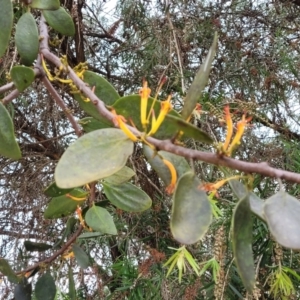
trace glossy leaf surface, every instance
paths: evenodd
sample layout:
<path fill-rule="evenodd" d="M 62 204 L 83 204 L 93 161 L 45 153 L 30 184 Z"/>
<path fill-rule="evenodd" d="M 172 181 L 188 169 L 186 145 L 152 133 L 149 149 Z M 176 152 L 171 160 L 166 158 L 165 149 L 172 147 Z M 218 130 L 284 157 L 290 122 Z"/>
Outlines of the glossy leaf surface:
<path fill-rule="evenodd" d="M 108 128 L 91 132 L 81 137 L 77 140 L 65 151 L 58 164 L 55 171 L 55 180 L 57 185 L 61 188 L 69 188 L 83 185 L 90 182 L 95 181 L 113 174 L 121 169 L 125 165 L 128 158 L 133 153 L 133 143 L 120 129 Z"/>
<path fill-rule="evenodd" d="M 255 273 L 253 256 L 252 251 L 252 219 L 249 200 L 248 195 L 242 199 L 237 204 L 233 215 L 232 226 L 232 232 L 233 250 L 236 264 L 240 275 L 244 285 L 248 292 L 251 293 L 255 285 Z"/>
<path fill-rule="evenodd" d="M 189 172 L 180 177 L 173 198 L 173 202 L 171 220 L 171 231 L 175 239 L 179 242 L 185 244 L 191 244 L 195 243 L 201 239 L 207 231 L 212 219 L 212 215 L 211 206 L 205 192 L 199 189 L 201 183 L 194 173 Z"/>
<path fill-rule="evenodd" d="M 264 210 L 264 214 L 271 233 L 277 242 L 283 246 L 288 248 L 295 249 L 300 249 L 300 236 L 299 232 L 300 224 L 300 204 L 299 200 L 293 197 L 284 191 L 280 191 L 265 201 Z"/>
<path fill-rule="evenodd" d="M 20 149 L 15 139 L 14 132 L 13 123 L 11 118 L 8 112 L 2 103 L 0 101 L 0 142 L 1 140 L 0 147 L 0 155 L 16 160 L 20 158 L 21 158 L 21 154 Z"/>
<path fill-rule="evenodd" d="M 106 128 L 113 127 L 112 123 L 108 122 L 106 119 L 102 118 L 99 120 L 92 117 L 87 117 L 78 121 L 78 122 L 83 128 L 86 133 L 87 133 L 100 129 Z M 97 112 L 99 116 L 100 116 L 98 112 Z"/>
<path fill-rule="evenodd" d="M 140 105 L 141 97 L 138 95 L 131 95 L 123 97 L 116 101 L 116 102 L 113 106 L 117 113 L 118 114 L 124 116 L 127 120 L 131 120 L 140 131 L 143 132 L 143 128 L 141 124 L 140 115 Z M 154 135 L 155 137 L 160 139 L 169 138 L 175 135 L 177 131 L 177 126 L 176 126 L 166 118 L 165 119 L 160 128 Z M 155 102 L 153 109 L 155 113 L 156 118 L 158 117 L 161 107 L 161 102 L 153 99 L 152 97 L 148 99 L 147 111 L 149 112 L 154 100 Z M 168 113 L 178 117 L 180 116 L 176 111 L 172 110 Z M 148 129 L 150 130 L 150 124 Z M 151 124 L 151 118 L 150 121 Z"/>
<path fill-rule="evenodd" d="M 32 300 L 31 296 L 32 292 L 32 287 L 30 282 L 29 284 L 26 278 L 23 278 L 21 283 L 20 283 L 15 286 L 14 295 L 14 300 Z"/>
<path fill-rule="evenodd" d="M 87 212 L 85 216 L 85 220 L 88 226 L 92 228 L 94 230 L 102 233 L 103 234 L 107 234 L 116 235 L 117 231 L 112 217 L 106 209 L 93 205 Z"/>
<path fill-rule="evenodd" d="M 55 282 L 53 278 L 49 273 L 46 273 L 40 277 L 37 282 L 35 288 L 35 296 L 37 300 L 51 300 L 55 299 L 56 293 L 56 289 Z"/>
<path fill-rule="evenodd" d="M 63 217 L 67 216 L 75 211 L 78 205 L 82 205 L 85 201 L 85 200 L 80 201 L 76 201 L 66 195 L 65 195 L 57 197 L 53 198 L 52 198 L 46 209 L 44 213 L 44 217 L 47 219 L 51 219 Z M 75 197 L 82 198 L 86 196 L 87 194 L 84 190 L 80 189 L 74 189 L 70 194 L 70 195 Z"/>
<path fill-rule="evenodd" d="M 44 190 L 44 194 L 49 197 L 56 197 L 64 195 L 73 190 L 73 188 L 67 189 L 62 189 L 57 186 L 55 182 L 53 182 Z"/>
<path fill-rule="evenodd" d="M 33 62 L 37 57 L 39 49 L 39 37 L 37 25 L 35 20 L 33 16 L 30 12 L 25 12 L 21 17 L 18 22 L 16 26 L 16 32 L 15 39 L 18 52 L 21 57 L 21 63 L 27 66 L 32 66 Z"/>
<path fill-rule="evenodd" d="M 15 85 L 19 92 L 23 92 L 27 87 L 31 85 L 35 78 L 35 75 L 33 69 L 28 67 L 22 66 L 17 66 L 13 67 L 10 74 L 13 81 Z"/>
<path fill-rule="evenodd" d="M 204 143 L 211 144 L 213 143 L 213 140 L 209 135 L 190 123 L 189 123 L 182 119 L 171 115 L 167 115 L 166 117 L 170 123 L 171 122 L 176 127 L 178 131 L 182 132 L 184 138 L 192 138 L 196 140 L 200 141 Z"/>
<path fill-rule="evenodd" d="M 118 185 L 124 183 L 128 181 L 134 176 L 135 176 L 135 172 L 130 168 L 126 166 L 124 166 L 124 167 L 114 174 L 110 176 L 103 179 L 104 181 L 105 182 L 109 184 Z"/>
<path fill-rule="evenodd" d="M 90 261 L 89 257 L 86 253 L 79 245 L 75 244 L 73 244 L 72 248 L 72 252 L 73 250 L 77 262 L 80 267 L 84 269 L 90 266 Z"/>
<path fill-rule="evenodd" d="M 13 8 L 12 1 L 10 0 L 0 0 L 0 8 L 1 6 L 0 13 L 0 29 L 1 27 L 0 34 L 0 58 L 4 55 L 8 46 L 11 34 L 11 32 L 13 24 Z"/>
<path fill-rule="evenodd" d="M 63 7 L 59 7 L 59 9 L 55 10 L 43 10 L 42 12 L 48 24 L 54 29 L 63 35 L 69 36 L 73 36 L 75 33 L 75 27 L 73 21 L 71 17 Z"/>
<path fill-rule="evenodd" d="M 212 46 L 211 47 L 204 62 L 201 66 L 199 71 L 197 73 L 192 84 L 189 89 L 185 98 L 184 104 L 181 115 L 183 119 L 187 120 L 193 111 L 196 105 L 199 101 L 201 97 L 201 95 L 208 81 L 210 71 L 212 62 L 216 53 L 217 45 L 218 38 L 216 34 L 215 35 Z"/>
<path fill-rule="evenodd" d="M 134 185 L 130 183 L 125 183 L 117 185 L 110 184 L 106 183 L 103 183 L 104 192 L 106 196 L 110 201 L 113 204 L 117 207 L 125 211 L 134 212 L 141 212 L 150 208 L 152 204 L 152 202 L 150 198 L 145 192 Z"/>
<path fill-rule="evenodd" d="M 32 0 L 31 5 L 30 5 L 32 8 L 50 10 L 55 10 L 59 9 L 60 5 L 60 4 L 59 0 Z"/>
<path fill-rule="evenodd" d="M 158 151 L 157 154 L 148 146 L 147 145 L 143 145 L 143 152 L 148 161 L 153 169 L 154 169 L 165 184 L 165 185 L 169 185 L 171 180 L 171 176 L 170 172 L 168 168 L 164 163 L 162 159 L 165 159 L 171 162 L 175 168 L 177 173 L 177 177 L 179 178 L 180 177 L 185 173 L 191 170 L 187 162 L 183 157 L 164 151 Z"/>
<path fill-rule="evenodd" d="M 21 280 L 22 279 L 18 277 L 12 269 L 8 262 L 5 259 L 1 258 L 0 259 L 0 272 L 5 276 L 7 276 L 8 280 L 13 283 L 19 283 Z"/>
<path fill-rule="evenodd" d="M 28 241 L 25 241 L 24 244 L 26 251 L 37 251 L 42 252 L 52 248 L 52 245 L 51 245 L 44 243 L 40 243 Z"/>

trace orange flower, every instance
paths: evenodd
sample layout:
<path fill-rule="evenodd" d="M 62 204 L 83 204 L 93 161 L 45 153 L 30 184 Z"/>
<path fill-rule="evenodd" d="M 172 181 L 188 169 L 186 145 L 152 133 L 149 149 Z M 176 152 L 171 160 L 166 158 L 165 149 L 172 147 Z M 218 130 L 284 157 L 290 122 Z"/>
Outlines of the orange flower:
<path fill-rule="evenodd" d="M 226 151 L 229 145 L 230 141 L 232 137 L 233 131 L 233 124 L 232 119 L 230 114 L 229 105 L 226 105 L 224 108 L 225 115 L 225 119 L 227 127 L 227 134 L 226 139 L 223 145 L 223 149 Z"/>
<path fill-rule="evenodd" d="M 166 191 L 168 194 L 172 194 L 174 191 L 176 185 L 177 179 L 177 173 L 175 168 L 173 164 L 169 161 L 165 159 L 163 159 L 163 163 L 167 166 L 171 174 L 171 181 L 167 188 L 166 187 Z"/>
<path fill-rule="evenodd" d="M 143 87 L 140 91 L 139 93 L 141 97 L 141 123 L 144 129 L 145 131 L 148 123 L 147 116 L 147 109 L 148 99 L 150 95 L 152 89 L 148 88 L 147 81 L 144 80 L 143 83 Z"/>

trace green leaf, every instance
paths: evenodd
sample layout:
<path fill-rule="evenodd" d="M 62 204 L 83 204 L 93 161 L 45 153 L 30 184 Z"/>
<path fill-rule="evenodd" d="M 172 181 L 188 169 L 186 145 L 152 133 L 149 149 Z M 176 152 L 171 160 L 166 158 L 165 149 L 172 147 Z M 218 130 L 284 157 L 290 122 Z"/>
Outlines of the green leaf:
<path fill-rule="evenodd" d="M 16 45 L 18 52 L 21 57 L 21 63 L 28 66 L 31 66 L 33 62 L 37 57 L 39 49 L 39 37 L 37 25 L 35 20 L 33 16 L 30 12 L 25 12 L 21 17 L 18 22 L 16 26 L 16 36 L 15 34 Z"/>
<path fill-rule="evenodd" d="M 40 243 L 28 241 L 25 241 L 24 244 L 26 251 L 37 251 L 42 252 L 52 248 L 52 245 L 51 245 L 44 243 Z"/>
<path fill-rule="evenodd" d="M 85 239 L 98 237 L 103 235 L 103 233 L 99 232 L 85 232 L 81 234 L 78 238 L 79 239 Z"/>
<path fill-rule="evenodd" d="M 293 249 L 300 249 L 300 235 L 299 231 L 300 225 L 300 204 L 299 200 L 295 198 L 283 191 L 281 191 L 269 198 L 265 201 L 264 210 L 264 214 L 271 233 L 272 235 L 278 243 L 285 247 Z"/>
<path fill-rule="evenodd" d="M 79 245 L 73 243 L 72 250 L 74 253 L 75 257 L 77 261 L 77 262 L 81 268 L 85 269 L 91 265 L 90 262 L 89 256 L 86 253 Z"/>
<path fill-rule="evenodd" d="M 10 0 L 1 0 L 0 3 L 1 10 L 0 11 L 0 29 L 1 27 L 0 34 L 0 57 L 2 57 L 6 51 L 6 50 L 8 46 L 11 35 L 11 32 L 13 24 L 13 10 L 12 1 Z"/>
<path fill-rule="evenodd" d="M 117 234 L 117 230 L 116 228 L 112 217 L 107 210 L 101 207 L 96 207 L 98 206 L 93 205 L 87 212 L 85 216 L 85 220 L 88 226 L 92 228 L 94 230 L 102 233 L 103 234 L 108 234 L 115 235 Z"/>
<path fill-rule="evenodd" d="M 73 190 L 73 188 L 67 189 L 62 189 L 57 186 L 55 182 L 53 182 L 44 190 L 44 194 L 49 197 L 56 197 L 64 195 L 68 193 Z"/>
<path fill-rule="evenodd" d="M 1 258 L 0 259 L 0 271 L 3 275 L 7 276 L 8 280 L 13 283 L 19 283 L 21 280 L 22 279 L 18 277 L 12 269 L 9 264 L 5 259 Z"/>
<path fill-rule="evenodd" d="M 126 166 L 124 166 L 124 167 L 114 174 L 110 176 L 103 179 L 104 181 L 105 182 L 109 184 L 118 185 L 126 182 L 130 180 L 135 174 L 135 172 L 130 168 Z"/>
<path fill-rule="evenodd" d="M 23 278 L 23 281 L 15 286 L 14 295 L 14 300 L 31 300 L 32 298 L 31 299 L 32 287 L 30 282 L 29 284 L 26 278 Z"/>
<path fill-rule="evenodd" d="M 35 296 L 37 300 L 51 300 L 55 299 L 56 293 L 56 289 L 55 282 L 52 276 L 47 272 L 39 278 L 36 284 L 35 289 Z"/>
<path fill-rule="evenodd" d="M 252 192 L 249 192 L 246 187 L 246 186 L 242 184 L 242 183 L 235 179 L 233 179 L 229 181 L 230 186 L 233 192 L 239 200 L 246 197 L 248 195 L 250 203 L 250 208 L 253 213 L 263 220 L 265 220 L 264 212 L 263 211 L 263 207 L 264 203 L 262 199 L 261 199 L 256 195 Z"/>
<path fill-rule="evenodd" d="M 2 103 L 0 101 L 0 142 L 1 140 L 0 147 L 0 155 L 16 160 L 20 158 L 21 158 L 21 154 L 20 149 L 15 139 L 14 132 L 13 123 L 10 116 L 8 112 Z"/>
<path fill-rule="evenodd" d="M 74 279 L 73 275 L 73 271 L 71 266 L 69 266 L 69 271 L 68 275 L 69 279 L 69 290 L 68 295 L 70 299 L 71 300 L 76 300 L 76 292 Z"/>
<path fill-rule="evenodd" d="M 83 128 L 86 133 L 87 133 L 100 129 L 106 128 L 113 127 L 111 123 L 106 119 L 102 118 L 101 120 L 98 120 L 92 117 L 87 117 L 78 121 L 78 122 Z M 98 115 L 100 114 L 97 111 Z"/>
<path fill-rule="evenodd" d="M 233 215 L 232 224 L 232 234 L 233 250 L 236 264 L 240 275 L 244 285 L 248 292 L 251 293 L 255 285 L 255 273 L 253 256 L 252 251 L 252 225 L 253 225 L 251 213 L 249 200 L 248 195 L 242 199 L 237 204 Z"/>
<path fill-rule="evenodd" d="M 55 10 L 59 9 L 60 5 L 60 1 L 58 0 L 32 0 L 32 3 L 30 5 L 32 8 L 44 10 Z"/>
<path fill-rule="evenodd" d="M 15 85 L 19 92 L 23 92 L 27 87 L 31 85 L 35 78 L 35 75 L 33 69 L 28 67 L 22 66 L 17 66 L 13 67 L 10 74 L 13 81 Z"/>
<path fill-rule="evenodd" d="M 82 205 L 85 201 L 86 200 L 78 201 L 72 200 L 71 198 L 66 195 L 65 195 L 57 197 L 53 198 L 52 198 L 46 209 L 44 213 L 44 217 L 47 219 L 53 219 L 67 216 L 74 212 L 76 209 L 78 205 Z M 85 197 L 88 193 L 81 189 L 75 189 L 69 194 L 72 196 L 76 197 L 81 198 Z"/>
<path fill-rule="evenodd" d="M 108 128 L 91 132 L 81 137 L 77 140 L 65 151 L 58 164 L 55 171 L 55 180 L 57 185 L 61 188 L 69 188 L 83 185 L 109 176 L 120 170 L 125 165 L 128 158 L 132 153 L 134 144 L 120 129 Z"/>
<path fill-rule="evenodd" d="M 191 124 L 180 118 L 171 115 L 167 115 L 166 118 L 167 118 L 169 122 L 173 123 L 177 130 L 183 132 L 183 137 L 193 138 L 194 139 L 200 141 L 204 143 L 211 144 L 214 142 L 212 138 L 206 133 L 201 130 L 197 127 Z"/>
<path fill-rule="evenodd" d="M 186 120 L 189 118 L 195 107 L 201 97 L 203 91 L 208 81 L 210 71 L 212 62 L 216 53 L 218 37 L 216 33 L 214 37 L 213 43 L 204 62 L 201 66 L 200 69 L 196 75 L 194 80 L 192 84 L 189 89 L 185 98 L 183 109 L 181 114 L 183 119 Z"/>
<path fill-rule="evenodd" d="M 169 185 L 171 180 L 171 176 L 170 172 L 168 168 L 164 163 L 162 159 L 165 159 L 171 162 L 175 168 L 177 173 L 177 177 L 179 178 L 180 177 L 187 172 L 191 170 L 191 169 L 186 160 L 186 159 L 180 156 L 164 151 L 158 151 L 156 154 L 149 146 L 145 145 L 143 145 L 143 151 L 145 156 L 153 169 L 154 169 L 165 184 L 167 186 Z"/>
<path fill-rule="evenodd" d="M 74 36 L 75 32 L 75 28 L 74 23 L 70 15 L 63 7 L 59 7 L 59 9 L 55 10 L 43 10 L 42 12 L 47 22 L 53 29 L 66 36 Z"/>
<path fill-rule="evenodd" d="M 134 185 L 130 183 L 125 183 L 117 185 L 109 184 L 104 181 L 103 187 L 105 194 L 112 204 L 121 209 L 125 211 L 134 212 L 141 212 L 150 208 L 152 204 L 152 202 L 150 198 L 145 192 Z"/>
<path fill-rule="evenodd" d="M 201 183 L 194 173 L 188 172 L 179 178 L 173 198 L 173 202 L 171 218 L 171 231 L 175 239 L 179 242 L 185 244 L 193 244 L 200 240 L 206 232 L 212 220 L 212 215 L 211 206 L 205 192 L 199 189 Z"/>
<path fill-rule="evenodd" d="M 140 107 L 141 97 L 138 95 L 129 95 L 131 96 L 126 96 L 119 99 L 116 102 L 113 106 L 117 113 L 123 116 L 128 120 L 132 120 L 139 131 L 143 132 L 144 130 L 141 123 L 140 116 L 141 115 L 140 111 Z M 177 125 L 173 125 L 175 124 L 166 117 L 158 131 L 153 136 L 160 139 L 170 138 L 174 136 L 177 131 Z M 151 97 L 148 99 L 147 110 L 149 112 L 154 100 L 155 102 L 153 109 L 156 117 L 157 118 L 161 109 L 161 101 L 156 101 Z M 176 111 L 172 110 L 168 113 L 176 117 L 181 117 Z M 147 131 L 150 131 L 150 126 Z"/>

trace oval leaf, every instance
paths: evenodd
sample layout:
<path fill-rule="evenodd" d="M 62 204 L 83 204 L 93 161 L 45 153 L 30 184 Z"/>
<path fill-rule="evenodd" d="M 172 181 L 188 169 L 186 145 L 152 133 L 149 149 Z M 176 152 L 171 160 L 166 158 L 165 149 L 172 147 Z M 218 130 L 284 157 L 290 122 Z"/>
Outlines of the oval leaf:
<path fill-rule="evenodd" d="M 22 15 L 17 24 L 16 29 L 16 33 L 15 37 L 17 50 L 21 57 L 21 63 L 28 66 L 31 66 L 33 62 L 37 57 L 39 49 L 39 36 L 37 26 L 34 18 L 30 12 L 26 12 L 26 13 Z"/>
<path fill-rule="evenodd" d="M 8 46 L 11 34 L 11 32 L 13 24 L 13 10 L 12 1 L 10 0 L 1 0 L 0 3 L 1 8 L 0 11 L 0 29 L 1 27 L 0 34 L 0 58 L 4 54 Z"/>
<path fill-rule="evenodd" d="M 22 283 L 20 283 L 15 286 L 14 295 L 14 299 L 17 300 L 31 300 L 32 298 L 31 299 L 32 287 L 30 282 L 29 284 L 26 278 L 23 278 Z"/>
<path fill-rule="evenodd" d="M 123 116 L 128 120 L 131 120 L 142 133 L 144 130 L 141 123 L 140 116 L 140 107 L 141 97 L 138 95 L 129 95 L 131 96 L 126 96 L 119 99 L 116 102 L 113 106 L 117 113 Z M 177 126 L 167 118 L 166 117 L 158 131 L 154 135 L 154 137 L 162 139 L 169 138 L 173 137 L 177 131 Z M 147 111 L 149 112 L 152 106 L 153 101 L 155 101 L 153 108 L 156 118 L 157 118 L 161 109 L 161 101 L 157 101 L 150 97 L 147 104 Z M 172 110 L 168 113 L 180 118 L 180 115 L 176 111 Z"/>
<path fill-rule="evenodd" d="M 85 216 L 85 220 L 89 227 L 91 227 L 93 230 L 101 232 L 103 234 L 109 234 L 116 235 L 117 231 L 112 217 L 106 209 L 93 205 L 87 212 Z"/>
<path fill-rule="evenodd" d="M 60 4 L 59 0 L 32 0 L 31 4 L 30 4 L 32 8 L 50 10 L 55 10 L 59 9 L 60 5 Z"/>
<path fill-rule="evenodd" d="M 54 29 L 63 35 L 70 36 L 74 36 L 75 32 L 75 28 L 74 23 L 71 17 L 63 7 L 59 7 L 59 9 L 55 10 L 45 10 L 42 12 L 48 24 Z"/>
<path fill-rule="evenodd" d="M 67 149 L 61 158 L 55 170 L 55 180 L 57 185 L 61 188 L 69 188 L 83 185 L 111 175 L 120 170 L 125 165 L 128 158 L 133 153 L 133 143 L 120 129 L 108 128 L 91 132 L 81 137 Z"/>
<path fill-rule="evenodd" d="M 23 92 L 27 87 L 31 85 L 35 78 L 35 75 L 33 69 L 28 67 L 22 66 L 17 66 L 13 67 L 10 74 L 13 81 L 15 85 L 19 92 Z"/>
<path fill-rule="evenodd" d="M 240 200 L 236 206 L 233 216 L 232 223 L 232 232 L 233 250 L 235 259 L 239 274 L 240 275 L 244 285 L 248 292 L 251 293 L 255 285 L 255 270 L 253 257 L 252 250 L 252 219 L 249 200 L 248 195 L 246 197 Z"/>
<path fill-rule="evenodd" d="M 217 34 L 215 34 L 213 42 L 203 64 L 201 65 L 200 69 L 197 73 L 193 82 L 189 89 L 185 98 L 184 104 L 181 115 L 184 120 L 187 120 L 193 111 L 200 98 L 203 91 L 206 85 L 208 80 L 212 62 L 216 53 L 218 37 Z"/>
<path fill-rule="evenodd" d="M 52 276 L 48 273 L 47 273 L 43 275 L 38 279 L 38 280 L 35 287 L 35 295 L 37 300 L 52 300 L 55 298 L 56 294 L 56 289 L 55 282 Z"/>
<path fill-rule="evenodd" d="M 101 118 L 101 120 L 96 119 L 92 117 L 87 117 L 78 121 L 78 122 L 83 128 L 86 133 L 87 133 L 100 129 L 106 128 L 113 127 L 112 125 L 107 119 Z M 100 114 L 97 111 L 98 115 Z"/>
<path fill-rule="evenodd" d="M 51 245 L 44 243 L 40 243 L 28 241 L 25 241 L 24 244 L 26 251 L 37 251 L 42 252 L 52 248 L 52 245 Z"/>
<path fill-rule="evenodd" d="M 85 200 L 80 201 L 76 201 L 66 195 L 65 195 L 57 197 L 53 198 L 52 198 L 49 204 L 44 213 L 44 217 L 47 219 L 51 219 L 63 217 L 67 216 L 75 211 L 78 205 L 82 205 L 85 201 Z M 84 198 L 87 194 L 88 193 L 81 189 L 75 189 L 70 192 L 70 195 L 76 197 L 80 198 Z"/>
<path fill-rule="evenodd" d="M 183 133 L 183 137 L 193 138 L 194 139 L 200 141 L 204 143 L 211 144 L 214 142 L 212 138 L 206 133 L 201 130 L 197 127 L 191 124 L 180 118 L 171 115 L 167 115 L 166 118 L 167 118 L 169 122 L 173 123 L 177 130 Z"/>
<path fill-rule="evenodd" d="M 300 201 L 283 191 L 281 191 L 269 198 L 265 201 L 264 210 L 264 214 L 269 227 L 271 233 L 277 242 L 283 246 L 288 248 L 295 249 L 300 249 L 300 235 L 299 231 L 300 225 Z"/>
<path fill-rule="evenodd" d="M 169 185 L 171 180 L 171 176 L 170 172 L 168 168 L 164 163 L 162 159 L 163 158 L 171 162 L 175 168 L 177 173 L 177 177 L 179 178 L 180 177 L 187 172 L 191 170 L 191 169 L 187 162 L 183 157 L 164 151 L 158 151 L 156 154 L 149 146 L 145 145 L 143 145 L 143 150 L 144 154 L 151 166 L 157 173 L 159 176 L 167 186 Z"/>
<path fill-rule="evenodd" d="M 195 243 L 201 239 L 207 231 L 212 219 L 212 215 L 211 206 L 205 192 L 199 189 L 201 183 L 194 173 L 188 172 L 179 179 L 173 198 L 173 202 L 171 218 L 171 231 L 175 239 L 179 242 L 185 244 L 191 244 Z"/>
<path fill-rule="evenodd" d="M 109 184 L 119 185 L 128 181 L 135 175 L 135 172 L 130 168 L 126 166 L 124 166 L 124 167 L 114 174 L 108 177 L 104 178 L 104 181 Z"/>
<path fill-rule="evenodd" d="M 148 195 L 143 191 L 134 185 L 130 183 L 124 183 L 119 185 L 115 185 L 106 183 L 103 183 L 104 192 L 106 196 L 110 201 L 113 204 L 117 207 L 125 211 L 134 212 L 141 212 L 150 208 L 152 204 L 152 201 Z"/>
<path fill-rule="evenodd" d="M 89 257 L 86 253 L 79 245 L 75 244 L 72 247 L 72 251 L 73 251 L 78 264 L 79 264 L 80 267 L 84 269 L 90 266 L 90 261 Z"/>
<path fill-rule="evenodd" d="M 53 182 L 44 190 L 44 194 L 49 197 L 56 197 L 64 195 L 73 190 L 73 188 L 67 189 L 62 189 L 58 187 L 57 186 L 55 182 Z"/>
<path fill-rule="evenodd" d="M 1 140 L 0 147 L 0 155 L 16 160 L 20 158 L 21 158 L 21 154 L 20 149 L 15 139 L 14 132 L 13 123 L 10 116 L 8 112 L 2 103 L 0 101 L 0 142 Z"/>
<path fill-rule="evenodd" d="M 21 279 L 21 278 L 18 277 L 12 269 L 9 264 L 5 259 L 1 258 L 0 259 L 0 271 L 3 275 L 7 276 L 8 280 L 13 283 L 19 283 Z"/>

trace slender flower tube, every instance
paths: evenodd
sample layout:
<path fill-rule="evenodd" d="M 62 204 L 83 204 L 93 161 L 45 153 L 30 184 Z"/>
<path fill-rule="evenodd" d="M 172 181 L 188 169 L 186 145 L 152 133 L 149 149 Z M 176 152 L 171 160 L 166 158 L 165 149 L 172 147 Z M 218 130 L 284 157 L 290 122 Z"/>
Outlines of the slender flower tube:
<path fill-rule="evenodd" d="M 226 105 L 224 108 L 225 115 L 225 119 L 227 127 L 227 132 L 226 139 L 223 145 L 223 149 L 226 151 L 229 145 L 230 141 L 232 137 L 233 131 L 233 124 L 232 119 L 230 114 L 229 105 Z"/>
<path fill-rule="evenodd" d="M 171 95 L 169 95 L 167 99 L 167 100 L 161 102 L 161 109 L 158 117 L 156 120 L 155 116 L 152 116 L 152 120 L 151 129 L 149 133 L 147 134 L 150 135 L 155 134 L 164 120 L 165 118 L 165 117 L 172 108 L 172 106 L 170 102 L 171 98 Z"/>
<path fill-rule="evenodd" d="M 147 81 L 144 81 L 143 83 L 143 87 L 140 91 L 139 93 L 141 97 L 141 123 L 144 129 L 145 131 L 148 123 L 147 116 L 147 109 L 148 99 L 150 95 L 152 89 L 148 88 Z"/>
<path fill-rule="evenodd" d="M 163 163 L 167 166 L 171 174 L 171 181 L 167 188 L 166 187 L 166 191 L 168 194 L 172 194 L 174 191 L 177 180 L 177 173 L 175 168 L 173 164 L 169 161 L 165 159 L 163 159 Z"/>

